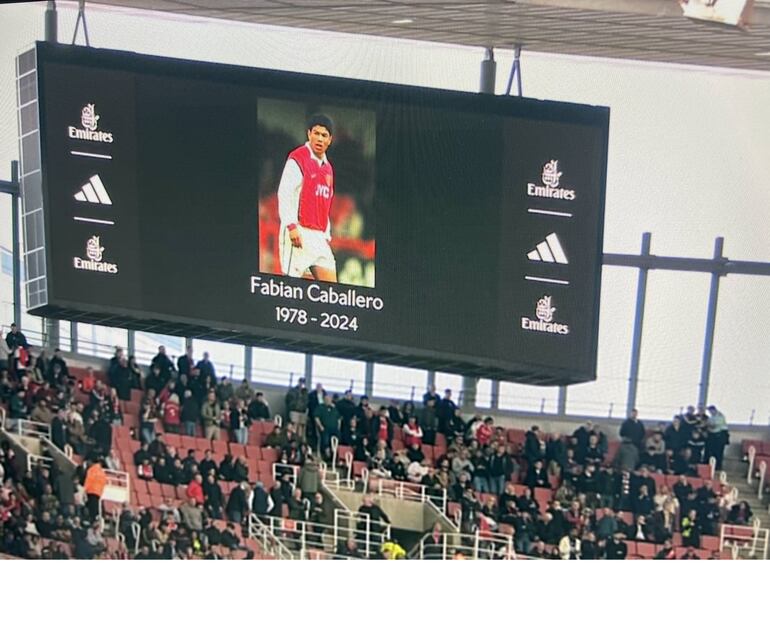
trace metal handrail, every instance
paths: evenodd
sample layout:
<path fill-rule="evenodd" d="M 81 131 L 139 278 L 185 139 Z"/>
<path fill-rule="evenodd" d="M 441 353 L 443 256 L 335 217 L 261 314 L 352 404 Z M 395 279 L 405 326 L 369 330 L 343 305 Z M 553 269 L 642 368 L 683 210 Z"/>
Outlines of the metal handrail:
<path fill-rule="evenodd" d="M 247 533 L 250 538 L 260 542 L 264 551 L 275 556 L 280 559 L 285 560 L 295 560 L 294 554 L 283 542 L 279 537 L 274 534 L 270 526 L 264 523 L 257 515 L 252 513 L 248 519 Z M 268 518 L 272 520 L 276 518 Z"/>
<path fill-rule="evenodd" d="M 513 542 L 513 535 L 489 531 L 483 534 L 478 530 L 474 533 L 441 533 L 441 547 L 440 560 L 451 560 L 457 553 L 474 560 L 493 560 L 500 556 L 502 560 L 515 560 L 519 558 L 516 554 Z M 425 542 L 432 536 L 430 532 L 420 539 L 418 555 L 421 560 L 425 558 Z"/>
<path fill-rule="evenodd" d="M 765 482 L 767 467 L 766 461 L 762 460 L 759 465 L 759 478 L 758 483 L 757 496 L 760 501 L 763 499 Z"/>
<path fill-rule="evenodd" d="M 751 485 L 753 481 L 753 473 L 754 463 L 756 455 L 756 449 L 753 445 L 749 446 L 748 453 L 748 463 L 747 480 L 747 484 Z"/>
<path fill-rule="evenodd" d="M 379 495 L 389 495 L 405 501 L 412 501 L 424 503 L 431 502 L 444 514 L 447 509 L 447 493 L 445 489 L 435 492 L 436 488 L 427 487 L 420 484 L 381 478 L 377 478 L 377 491 Z"/>
<path fill-rule="evenodd" d="M 51 440 L 51 426 L 45 423 L 32 420 L 20 419 L 16 421 L 16 434 L 22 437 L 27 437 Z"/>

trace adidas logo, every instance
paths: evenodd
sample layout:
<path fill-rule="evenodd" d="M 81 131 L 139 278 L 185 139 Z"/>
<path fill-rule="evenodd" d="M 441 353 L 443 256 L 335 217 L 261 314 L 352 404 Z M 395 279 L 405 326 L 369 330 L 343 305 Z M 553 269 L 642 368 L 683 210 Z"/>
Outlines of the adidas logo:
<path fill-rule="evenodd" d="M 78 201 L 83 202 L 87 202 L 95 204 L 112 205 L 111 199 L 98 175 L 94 175 L 89 180 L 78 192 L 74 194 L 74 198 Z"/>
<path fill-rule="evenodd" d="M 531 251 L 527 254 L 528 260 L 542 262 L 568 265 L 568 260 L 556 233 L 551 233 Z"/>

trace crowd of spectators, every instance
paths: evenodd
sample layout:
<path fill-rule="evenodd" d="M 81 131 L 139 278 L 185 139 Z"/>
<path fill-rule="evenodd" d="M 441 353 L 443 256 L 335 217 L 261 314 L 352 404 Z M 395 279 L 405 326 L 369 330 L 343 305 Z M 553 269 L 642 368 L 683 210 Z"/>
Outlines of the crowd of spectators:
<path fill-rule="evenodd" d="M 86 485 L 92 468 L 122 469 L 113 449 L 113 427 L 121 423 L 134 389 L 141 390 L 138 427 L 132 435 L 142 443 L 133 458 L 140 478 L 184 488 L 186 501 L 177 508 L 169 501 L 164 512 L 127 508 L 120 515 L 119 529 L 142 558 L 216 555 L 215 545 L 238 550 L 239 528 L 251 512 L 329 526 L 333 511 L 320 489 L 319 462 L 331 463 L 333 439 L 369 470 L 370 479 L 402 480 L 424 487 L 430 496 L 444 494 L 458 512 L 462 532 L 505 530 L 513 534 L 517 553 L 549 558 L 624 558 L 625 539 L 668 545 L 679 532 L 683 545 L 699 547 L 703 535 L 714 534 L 721 521 L 748 525 L 752 516 L 748 503 L 733 502 L 709 481 L 694 489 L 687 477 L 697 475 L 697 465 L 714 456 L 719 468 L 729 439 L 725 418 L 714 406 L 704 411 L 690 408 L 667 424 L 649 431 L 634 414 L 620 426 L 621 444 L 611 456 L 607 433 L 589 421 L 567 437 L 549 436 L 533 425 L 521 442 L 510 442 L 491 417 L 475 415 L 466 420 L 447 389 L 442 398 L 431 386 L 419 406 L 410 402 L 373 406 L 366 396 L 327 393 L 321 385 L 310 391 L 302 378 L 286 392 L 282 419 L 246 379 L 236 386 L 226 377 L 218 378 L 207 353 L 196 363 L 190 349 L 174 363 L 161 346 L 146 374 L 118 348 L 109 363 L 106 386 L 90 369 L 75 381 L 58 349 L 50 359 L 42 350 L 34 360 L 24 334 L 13 328 L 6 338 L 7 355 L 0 362 L 0 390 L 10 424 L 22 418 L 50 425 L 52 442 L 63 450 L 69 447 L 83 462 L 74 482 L 60 479 L 52 466 L 21 472 L 14 462 L 13 451 L 5 442 L 0 456 L 3 484 L 0 500 L 3 552 L 37 556 L 29 537 L 61 538 L 73 545 L 75 556 L 100 555 L 98 536 L 105 524 Z M 295 471 L 280 471 L 273 487 L 250 481 L 246 459 L 230 456 L 215 462 L 212 452 L 183 451 L 166 444 L 162 432 L 247 443 L 255 421 L 277 421 L 263 445 L 274 448 L 281 467 L 297 466 Z M 656 484 L 654 474 L 681 475 L 672 489 Z M 554 491 L 546 507 L 534 497 L 539 487 Z M 353 551 L 346 542 L 337 547 L 340 555 Z M 435 454 L 426 456 L 422 445 L 434 446 Z M 224 493 L 222 483 L 235 483 Z M 391 544 L 388 555 L 399 553 Z"/>

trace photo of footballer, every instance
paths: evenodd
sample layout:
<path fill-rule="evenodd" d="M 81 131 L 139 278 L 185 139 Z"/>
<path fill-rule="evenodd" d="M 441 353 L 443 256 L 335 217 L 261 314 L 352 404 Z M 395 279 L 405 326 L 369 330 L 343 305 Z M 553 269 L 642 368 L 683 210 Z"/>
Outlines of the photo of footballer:
<path fill-rule="evenodd" d="M 334 255 L 329 244 L 331 237 L 330 211 L 334 190 L 334 179 L 333 168 L 327 157 L 327 150 L 332 143 L 334 127 L 331 118 L 324 114 L 315 114 L 310 117 L 306 126 L 308 141 L 289 153 L 278 188 L 278 199 L 280 223 L 279 241 L 280 265 L 284 274 L 293 277 L 301 277 L 309 270 L 315 279 L 330 282 L 338 282 Z"/>
<path fill-rule="evenodd" d="M 373 287 L 375 266 L 372 207 L 374 176 L 374 144 L 375 120 L 373 112 L 301 103 L 284 102 L 260 99 L 258 106 L 258 129 L 260 145 L 259 259 L 260 272 L 326 282 Z"/>

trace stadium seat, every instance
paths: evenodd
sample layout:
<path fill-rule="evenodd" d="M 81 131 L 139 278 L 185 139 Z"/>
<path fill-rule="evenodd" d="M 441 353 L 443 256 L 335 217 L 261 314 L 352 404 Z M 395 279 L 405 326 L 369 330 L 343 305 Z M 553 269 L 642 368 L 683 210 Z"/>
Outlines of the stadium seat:
<path fill-rule="evenodd" d="M 161 484 L 161 493 L 164 499 L 176 499 L 177 495 L 175 486 L 171 485 Z"/>
<path fill-rule="evenodd" d="M 229 445 L 230 454 L 235 458 L 242 457 L 246 457 L 246 448 L 243 444 L 231 443 Z"/>
<path fill-rule="evenodd" d="M 355 477 L 361 477 L 363 470 L 367 468 L 367 464 L 365 462 L 355 461 L 353 463 L 353 473 Z"/>
<path fill-rule="evenodd" d="M 401 450 L 405 448 L 403 441 L 394 438 L 391 443 L 392 451 L 395 452 Z"/>
<path fill-rule="evenodd" d="M 259 460 L 247 457 L 246 460 L 249 470 L 249 480 L 254 481 L 259 472 Z"/>
<path fill-rule="evenodd" d="M 212 449 L 215 454 L 224 455 L 229 452 L 228 445 L 227 441 L 221 440 L 212 440 Z"/>
<path fill-rule="evenodd" d="M 272 477 L 273 474 L 272 469 L 272 463 L 263 459 L 262 461 L 257 461 L 258 474 L 263 475 L 261 476 L 269 475 Z"/>
<path fill-rule="evenodd" d="M 538 504 L 541 512 L 545 512 L 552 498 L 552 493 L 551 489 L 545 488 L 536 487 L 534 491 L 534 499 Z"/>
<path fill-rule="evenodd" d="M 660 548 L 656 544 L 644 542 L 637 542 L 636 547 L 636 551 L 638 555 L 643 557 L 647 559 L 651 559 L 655 557 Z"/>
<path fill-rule="evenodd" d="M 348 453 L 353 454 L 353 447 L 340 445 L 337 449 L 337 459 L 338 463 L 343 463 Z"/>
<path fill-rule="evenodd" d="M 262 457 L 261 452 L 261 448 L 257 446 L 253 445 L 247 445 L 245 449 L 247 459 L 261 460 Z"/>
<path fill-rule="evenodd" d="M 709 552 L 719 551 L 720 547 L 720 540 L 718 536 L 706 535 L 701 536 L 701 547 Z"/>
<path fill-rule="evenodd" d="M 161 497 L 162 495 L 161 484 L 154 480 L 146 481 L 148 492 L 151 496 L 156 496 Z"/>
<path fill-rule="evenodd" d="M 279 450 L 272 448 L 267 448 L 263 447 L 261 450 L 261 456 L 263 460 L 267 461 L 272 464 L 278 462 L 279 458 Z"/>
<path fill-rule="evenodd" d="M 710 465 L 706 464 L 699 464 L 697 467 L 697 473 L 699 478 L 706 480 L 711 479 L 711 469 Z"/>
<path fill-rule="evenodd" d="M 172 446 L 176 448 L 180 448 L 181 444 L 181 435 L 173 433 L 169 433 L 164 436 L 167 445 Z"/>
<path fill-rule="evenodd" d="M 190 449 L 196 449 L 196 438 L 188 436 L 182 435 L 180 438 L 181 447 L 185 452 Z"/>
<path fill-rule="evenodd" d="M 434 451 L 433 446 L 426 444 L 422 444 L 422 451 L 426 459 L 432 463 L 434 458 Z"/>
<path fill-rule="evenodd" d="M 661 488 L 666 484 L 666 477 L 664 474 L 656 473 L 651 474 L 651 475 L 655 483 L 656 492 L 660 492 Z"/>
<path fill-rule="evenodd" d="M 445 435 L 441 433 L 436 433 L 435 438 L 435 446 L 441 448 L 445 450 L 447 447 L 447 441 Z"/>
<path fill-rule="evenodd" d="M 627 557 L 637 556 L 637 542 L 630 540 L 624 540 L 627 547 Z"/>

